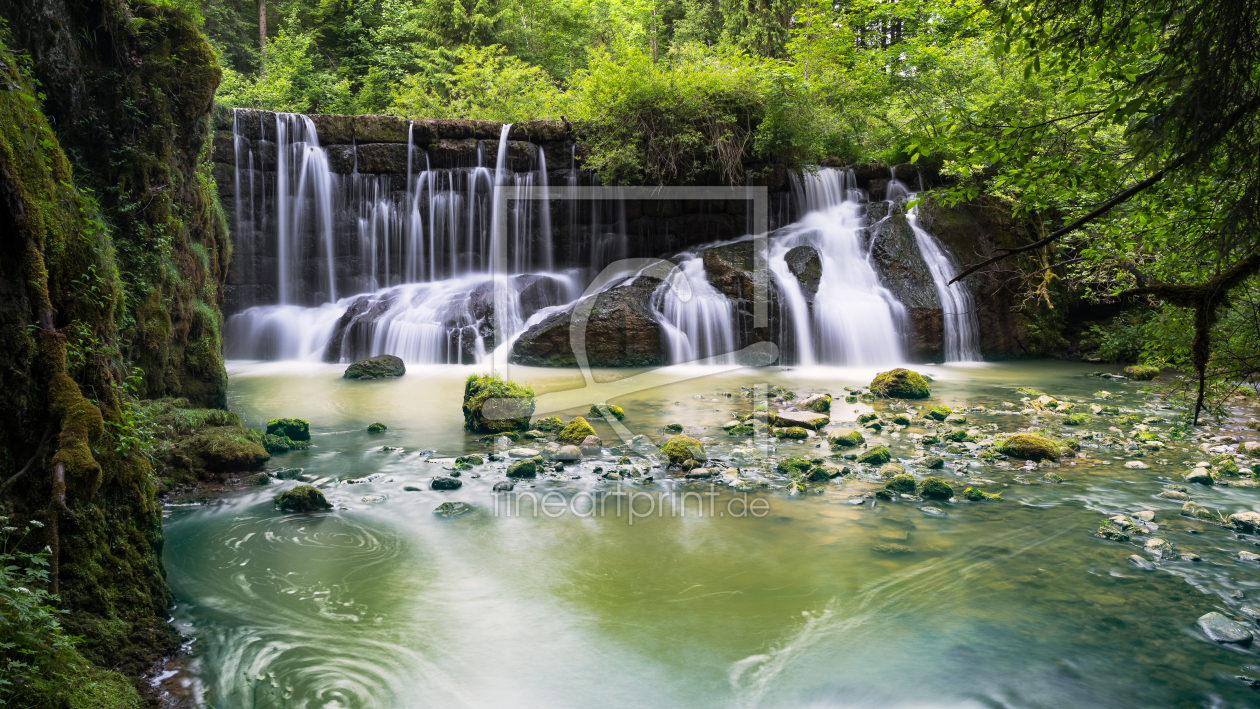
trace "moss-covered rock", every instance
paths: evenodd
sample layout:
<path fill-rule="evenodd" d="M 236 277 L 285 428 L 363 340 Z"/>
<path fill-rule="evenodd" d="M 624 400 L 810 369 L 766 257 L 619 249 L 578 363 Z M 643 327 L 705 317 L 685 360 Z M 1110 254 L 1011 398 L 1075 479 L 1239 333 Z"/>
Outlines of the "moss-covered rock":
<path fill-rule="evenodd" d="M 967 487 L 963 492 L 963 499 L 974 502 L 987 501 L 1001 501 L 1001 493 L 988 493 L 973 487 Z"/>
<path fill-rule="evenodd" d="M 1124 367 L 1124 372 L 1133 379 L 1141 381 L 1153 379 L 1158 376 L 1161 370 L 1160 367 L 1151 365 L 1136 365 Z"/>
<path fill-rule="evenodd" d="M 794 440 L 803 440 L 809 438 L 809 433 L 807 429 L 800 427 L 788 427 L 790 428 L 780 429 L 777 435 L 780 438 Z"/>
<path fill-rule="evenodd" d="M 532 478 L 537 475 L 538 467 L 537 463 L 532 459 L 526 459 L 517 461 L 511 464 L 506 473 L 508 477 L 527 477 Z"/>
<path fill-rule="evenodd" d="M 1065 425 L 1076 426 L 1086 425 L 1088 422 L 1088 417 L 1082 414 L 1070 414 L 1064 422 Z"/>
<path fill-rule="evenodd" d="M 999 450 L 1002 454 L 1017 458 L 1032 460 L 1054 460 L 1059 458 L 1062 453 L 1059 446 L 1053 441 L 1038 434 L 1027 433 L 1011 435 L 1001 445 Z"/>
<path fill-rule="evenodd" d="M 226 426 L 207 428 L 177 443 L 170 449 L 169 456 L 191 470 L 208 472 L 214 474 L 245 472 L 259 470 L 271 457 L 262 444 L 263 434 L 258 430 L 239 427 Z"/>
<path fill-rule="evenodd" d="M 789 457 L 779 461 L 776 467 L 776 471 L 781 475 L 793 478 L 802 478 L 814 465 L 810 460 L 797 457 Z"/>
<path fill-rule="evenodd" d="M 265 433 L 289 438 L 295 441 L 310 441 L 310 424 L 305 420 L 293 418 L 280 418 L 269 420 Z"/>
<path fill-rule="evenodd" d="M 606 409 L 618 422 L 624 420 L 625 416 L 624 410 L 618 406 L 606 404 L 597 404 L 590 406 L 589 415 L 594 418 L 602 419 L 604 414 L 602 409 Z"/>
<path fill-rule="evenodd" d="M 1188 501 L 1183 504 L 1180 513 L 1181 515 L 1207 521 L 1218 522 L 1221 520 L 1216 513 L 1210 509 L 1198 503 L 1192 501 Z"/>
<path fill-rule="evenodd" d="M 828 438 L 829 443 L 832 448 L 851 448 L 859 446 L 863 444 L 865 440 L 861 433 L 855 430 L 846 431 L 837 429 L 831 432 Z"/>
<path fill-rule="evenodd" d="M 347 367 L 343 375 L 345 379 L 370 380 L 375 380 L 400 377 L 404 375 L 406 370 L 404 360 L 392 355 L 385 354 L 356 361 Z"/>
<path fill-rule="evenodd" d="M 829 394 L 814 394 L 798 402 L 798 408 L 819 413 L 829 413 L 831 408 L 832 398 Z"/>
<path fill-rule="evenodd" d="M 891 454 L 887 447 L 880 446 L 867 451 L 858 457 L 858 462 L 864 464 L 881 466 L 887 463 L 891 460 Z"/>
<path fill-rule="evenodd" d="M 660 449 L 670 465 L 681 465 L 687 461 L 692 460 L 702 463 L 708 460 L 707 454 L 702 443 L 696 439 L 683 435 L 677 435 L 666 441 Z"/>
<path fill-rule="evenodd" d="M 549 416 L 537 421 L 534 426 L 537 430 L 549 432 L 561 430 L 564 426 L 562 420 L 556 416 Z"/>
<path fill-rule="evenodd" d="M 938 456 L 930 456 L 923 461 L 923 466 L 928 469 L 942 469 L 944 466 L 944 459 Z"/>
<path fill-rule="evenodd" d="M 902 473 L 894 476 L 886 482 L 885 488 L 893 492 L 900 494 L 914 494 L 916 487 L 916 482 L 913 476 L 908 474 Z"/>
<path fill-rule="evenodd" d="M 928 383 L 920 374 L 903 368 L 899 368 L 878 374 L 872 381 L 870 385 L 870 391 L 880 397 L 887 398 L 910 399 L 921 399 L 928 398 L 931 393 Z"/>
<path fill-rule="evenodd" d="M 470 375 L 466 381 L 462 409 L 467 430 L 480 433 L 495 433 L 527 430 L 536 404 L 535 391 L 531 386 L 519 384 L 495 375 Z"/>
<path fill-rule="evenodd" d="M 381 433 L 385 432 L 389 428 L 386 424 L 378 422 L 370 423 L 366 429 L 368 433 Z"/>
<path fill-rule="evenodd" d="M 938 477 L 927 477 L 921 482 L 919 494 L 926 499 L 948 499 L 952 497 L 954 493 L 952 487 Z"/>
<path fill-rule="evenodd" d="M 474 507 L 468 503 L 456 501 L 448 501 L 440 504 L 434 511 L 436 515 L 447 518 L 452 518 L 466 515 L 474 511 Z"/>
<path fill-rule="evenodd" d="M 897 425 L 904 426 L 910 425 L 911 421 L 909 417 L 904 414 L 897 414 L 892 418 L 892 422 Z"/>
<path fill-rule="evenodd" d="M 667 432 L 672 433 L 681 433 L 684 429 L 683 425 L 678 423 L 670 423 L 663 426 L 662 429 Z"/>
<path fill-rule="evenodd" d="M 482 456 L 477 454 L 470 454 L 463 456 L 457 457 L 455 461 L 456 465 L 463 465 L 472 466 L 485 464 Z"/>
<path fill-rule="evenodd" d="M 300 485 L 283 492 L 274 498 L 274 505 L 276 509 L 289 512 L 307 512 L 324 510 L 333 508 L 321 491 L 310 485 Z"/>
<path fill-rule="evenodd" d="M 938 421 L 944 421 L 948 416 L 952 414 L 952 409 L 948 406 L 942 404 L 938 405 L 932 405 L 926 415 L 927 417 Z"/>
<path fill-rule="evenodd" d="M 258 486 L 271 484 L 271 476 L 266 472 L 260 472 L 248 477 L 245 482 L 247 485 Z"/>
<path fill-rule="evenodd" d="M 563 444 L 580 445 L 587 437 L 596 435 L 596 432 L 584 418 L 579 416 L 571 420 L 569 424 L 562 429 L 557 436 L 557 440 Z"/>
<path fill-rule="evenodd" d="M 293 450 L 305 449 L 310 447 L 309 442 L 303 441 L 295 441 L 287 437 L 270 434 L 264 434 L 262 443 L 265 450 L 271 454 L 275 454 L 284 453 Z"/>

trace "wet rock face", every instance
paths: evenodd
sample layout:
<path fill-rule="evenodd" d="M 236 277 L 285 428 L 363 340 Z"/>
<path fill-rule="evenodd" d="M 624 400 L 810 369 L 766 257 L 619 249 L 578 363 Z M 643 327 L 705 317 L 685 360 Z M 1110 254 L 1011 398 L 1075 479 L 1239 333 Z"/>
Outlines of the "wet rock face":
<path fill-rule="evenodd" d="M 944 353 L 944 323 L 941 302 L 930 271 L 920 252 L 913 230 L 901 204 L 893 204 L 890 211 L 888 203 L 876 203 L 868 206 L 867 242 L 871 258 L 883 284 L 907 309 L 910 321 L 906 335 L 909 355 L 916 360 L 940 359 Z"/>
<path fill-rule="evenodd" d="M 817 293 L 822 274 L 822 263 L 817 251 L 812 246 L 797 246 L 790 250 L 785 257 L 788 268 L 797 279 L 806 298 L 812 303 L 814 297 Z"/>
<path fill-rule="evenodd" d="M 406 369 L 402 359 L 395 356 L 386 354 L 357 361 L 350 365 L 346 370 L 343 377 L 349 379 L 371 380 L 402 377 L 405 373 Z"/>
<path fill-rule="evenodd" d="M 596 367 L 637 367 L 660 366 L 668 362 L 660 327 L 651 308 L 651 297 L 662 281 L 648 277 L 639 277 L 625 281 L 596 295 L 586 323 L 585 346 L 589 365 Z M 571 342 L 571 326 L 576 304 L 546 318 L 523 333 L 512 347 L 513 363 L 535 366 L 576 366 L 577 362 Z M 590 303 L 588 298 L 579 303 Z"/>

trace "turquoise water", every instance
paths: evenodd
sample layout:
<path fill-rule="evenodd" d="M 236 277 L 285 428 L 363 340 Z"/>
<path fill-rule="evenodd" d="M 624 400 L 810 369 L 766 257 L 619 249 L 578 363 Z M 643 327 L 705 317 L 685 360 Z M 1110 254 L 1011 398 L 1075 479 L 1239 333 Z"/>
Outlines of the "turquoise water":
<path fill-rule="evenodd" d="M 301 468 L 339 508 L 315 515 L 275 513 L 270 499 L 294 480 L 167 507 L 165 552 L 178 627 L 195 640 L 185 673 L 200 699 L 220 708 L 254 706 L 244 678 L 274 673 L 277 698 L 293 707 L 1047 707 L 1252 706 L 1258 697 L 1234 675 L 1260 676 L 1254 651 L 1211 644 L 1194 629 L 1195 619 L 1213 609 L 1237 616 L 1240 606 L 1260 602 L 1260 566 L 1237 562 L 1237 551 L 1255 548 L 1254 539 L 1178 515 L 1181 502 L 1154 497 L 1204 454 L 1190 441 L 1143 455 L 1086 441 L 1080 456 L 1032 470 L 948 453 L 944 477 L 959 493 L 968 480 L 1004 497 L 1001 503 L 850 501 L 880 484 L 849 478 L 793 498 L 757 459 L 740 464 L 749 480 L 769 485 L 748 494 L 701 482 L 600 479 L 593 466 L 614 469 L 619 452 L 516 487 L 556 501 L 561 515 L 506 514 L 491 491 L 505 463 L 481 465 L 457 492 L 430 491 L 426 481 L 450 468 L 453 455 L 490 450 L 462 428 L 459 400 L 468 367 L 414 368 L 397 382 L 349 382 L 332 366 L 232 363 L 230 405 L 252 426 L 279 415 L 311 420 L 314 447 L 272 458 L 272 467 Z M 728 438 L 719 427 L 735 411 L 751 408 L 739 387 L 774 383 L 804 394 L 867 384 L 872 371 L 662 369 L 632 377 L 607 371 L 585 388 L 579 373 L 514 368 L 509 375 L 535 384 L 541 395 L 539 414 L 578 415 L 598 400 L 624 406 L 628 430 L 663 441 L 660 426 L 676 422 L 707 442 L 711 457 L 724 458 L 746 442 Z M 1137 383 L 1085 377 L 1088 367 L 1055 361 L 923 368 L 935 376 L 933 400 L 957 407 L 1019 405 L 1015 386 L 1032 386 L 1087 408 L 1104 388 L 1121 410 L 1167 432 L 1173 416 Z M 1142 544 L 1118 544 L 1091 535 L 1108 515 L 1152 509 L 1160 537 L 1203 561 L 1168 560 L 1144 571 L 1127 560 Z M 1224 487 L 1192 490 L 1197 502 L 1227 512 L 1260 508 L 1260 489 Z M 589 501 L 614 492 L 652 496 L 654 515 L 585 515 Z M 1008 432 L 1031 425 L 1029 416 L 968 412 L 969 424 Z M 762 458 L 828 455 L 813 441 L 773 444 Z M 912 428 L 880 437 L 905 461 L 913 459 Z M 470 502 L 477 511 L 451 520 L 432 512 L 443 501 Z M 872 407 L 835 401 L 832 421 L 849 421 Z M 1091 415 L 1088 429 L 1115 437 L 1114 419 Z M 370 436 L 362 429 L 373 420 L 389 424 L 388 433 Z M 759 514 L 733 514 L 747 500 L 762 500 Z M 593 422 L 607 446 L 619 440 L 603 422 Z M 1042 415 L 1035 422 L 1059 432 L 1061 418 Z M 891 555 L 873 548 L 893 543 L 911 550 Z M 1046 471 L 1060 475 L 1065 484 L 1041 482 Z M 693 495 L 678 514 L 681 493 Z"/>

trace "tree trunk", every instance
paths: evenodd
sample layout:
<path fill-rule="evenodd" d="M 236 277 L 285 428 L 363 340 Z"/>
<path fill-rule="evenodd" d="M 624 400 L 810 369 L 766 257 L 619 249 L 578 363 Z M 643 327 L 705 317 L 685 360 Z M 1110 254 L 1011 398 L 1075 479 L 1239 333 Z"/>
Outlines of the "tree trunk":
<path fill-rule="evenodd" d="M 259 10 L 259 29 L 260 51 L 260 76 L 265 78 L 265 66 L 267 39 L 267 11 L 266 0 L 259 0 L 258 6 Z"/>

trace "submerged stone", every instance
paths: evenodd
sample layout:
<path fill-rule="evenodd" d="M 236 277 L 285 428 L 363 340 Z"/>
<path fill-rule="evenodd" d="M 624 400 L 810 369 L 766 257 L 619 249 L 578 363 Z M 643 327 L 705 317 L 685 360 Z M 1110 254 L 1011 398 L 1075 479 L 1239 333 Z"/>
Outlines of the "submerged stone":
<path fill-rule="evenodd" d="M 433 512 L 439 516 L 450 518 L 464 515 L 472 512 L 475 508 L 471 505 L 465 502 L 450 501 L 441 503 Z"/>
<path fill-rule="evenodd" d="M 1230 644 L 1249 645 L 1253 638 L 1252 634 L 1246 626 L 1233 620 L 1218 612 L 1213 611 L 1205 614 L 1196 620 L 1196 626 L 1212 641 L 1223 644 Z"/>
<path fill-rule="evenodd" d="M 406 370 L 405 365 L 402 359 L 393 355 L 383 354 L 377 356 L 357 361 L 348 366 L 343 375 L 347 379 L 372 380 L 402 377 Z"/>

